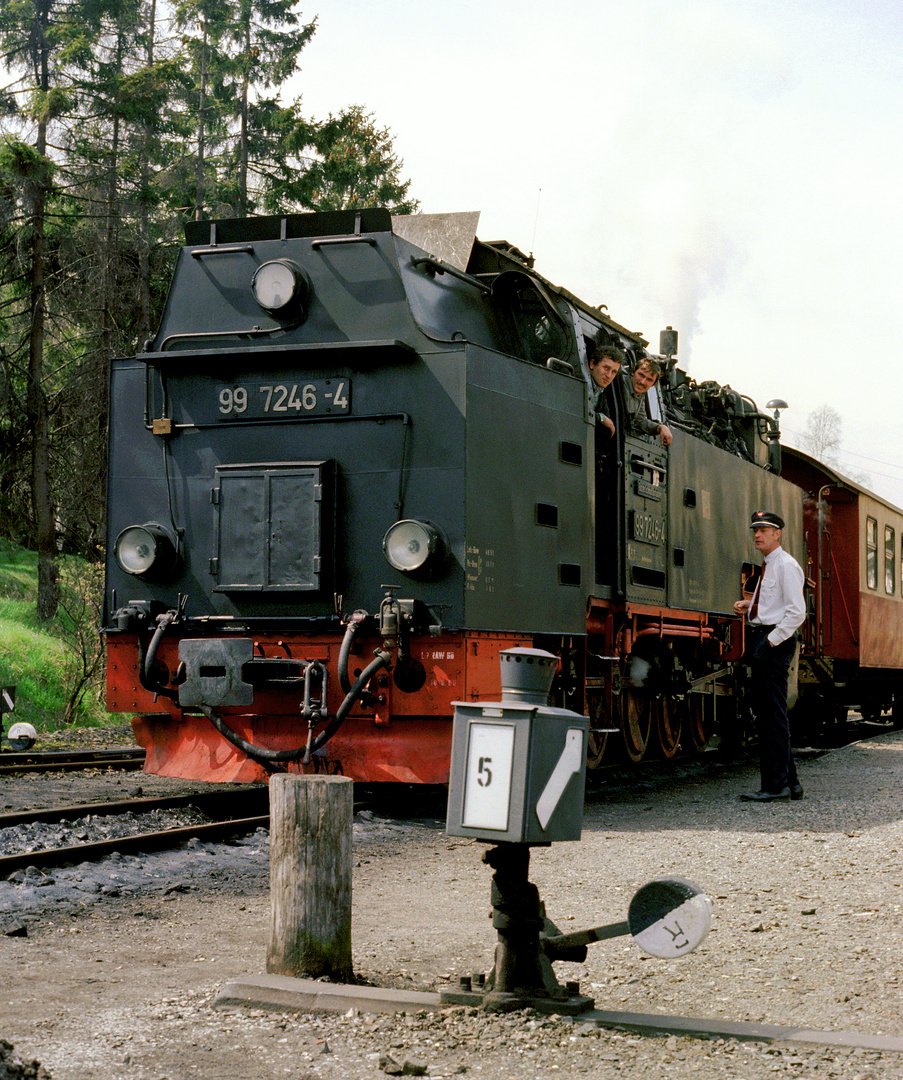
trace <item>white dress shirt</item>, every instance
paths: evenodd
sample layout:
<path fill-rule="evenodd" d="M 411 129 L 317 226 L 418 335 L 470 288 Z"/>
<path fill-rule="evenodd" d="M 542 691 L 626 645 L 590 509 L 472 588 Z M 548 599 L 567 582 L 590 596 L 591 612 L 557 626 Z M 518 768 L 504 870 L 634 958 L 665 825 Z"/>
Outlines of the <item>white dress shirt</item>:
<path fill-rule="evenodd" d="M 795 559 L 779 546 L 764 558 L 764 575 L 758 587 L 758 607 L 755 617 L 750 619 L 751 625 L 762 625 L 775 627 L 768 635 L 769 642 L 774 646 L 791 637 L 804 620 L 806 612 L 803 588 L 805 579 L 803 571 Z M 749 606 L 751 610 L 756 597 Z"/>

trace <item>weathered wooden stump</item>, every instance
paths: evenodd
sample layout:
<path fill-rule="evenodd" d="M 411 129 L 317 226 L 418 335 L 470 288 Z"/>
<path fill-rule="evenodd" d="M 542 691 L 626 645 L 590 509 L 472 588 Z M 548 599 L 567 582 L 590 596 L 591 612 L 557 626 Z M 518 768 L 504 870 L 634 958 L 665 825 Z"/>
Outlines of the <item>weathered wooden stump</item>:
<path fill-rule="evenodd" d="M 311 977 L 325 976 L 346 982 L 353 981 L 351 942 L 351 850 L 352 846 L 353 782 L 345 777 L 276 774 L 270 779 L 270 857 L 271 929 L 267 960 L 267 973 Z"/>

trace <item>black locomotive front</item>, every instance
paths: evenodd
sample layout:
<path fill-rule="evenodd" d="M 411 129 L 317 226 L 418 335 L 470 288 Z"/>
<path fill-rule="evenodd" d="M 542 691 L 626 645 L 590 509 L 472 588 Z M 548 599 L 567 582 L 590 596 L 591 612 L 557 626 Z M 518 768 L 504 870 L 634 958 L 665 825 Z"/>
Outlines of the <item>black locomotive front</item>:
<path fill-rule="evenodd" d="M 593 763 L 600 761 L 613 729 L 630 757 L 706 743 L 713 714 L 734 699 L 743 632 L 732 610 L 752 548 L 746 524 L 750 506 L 769 505 L 787 519 L 786 544 L 798 551 L 802 537 L 800 491 L 780 479 L 776 424 L 730 388 L 690 380 L 670 359 L 649 404 L 675 431 L 670 448 L 631 432 L 622 414 L 610 445 L 597 441 L 588 359 L 596 341 L 617 344 L 636 363 L 647 341 L 535 273 L 530 259 L 507 243 L 476 240 L 476 214 L 392 218 L 385 210 L 360 211 L 189 224 L 158 334 L 136 358 L 115 362 L 112 376 L 106 628 L 110 709 L 130 713 L 150 771 L 203 779 L 252 780 L 275 769 L 328 770 L 366 781 L 446 782 L 454 701 L 499 697 L 498 651 L 517 645 L 539 646 L 561 657 L 555 703 L 591 713 Z"/>
<path fill-rule="evenodd" d="M 593 578 L 591 420 L 577 356 L 548 366 L 550 350 L 574 352 L 574 329 L 514 256 L 504 256 L 481 278 L 411 242 L 384 210 L 190 224 L 159 331 L 140 356 L 114 363 L 112 380 L 106 628 L 109 651 L 109 708 L 134 713 L 137 738 L 148 747 L 148 770 L 207 779 L 252 779 L 274 768 L 326 768 L 359 778 L 445 782 L 453 699 L 499 694 L 497 652 L 512 645 L 584 633 L 585 599 Z M 475 242 L 471 233 L 460 263 L 466 266 Z"/>

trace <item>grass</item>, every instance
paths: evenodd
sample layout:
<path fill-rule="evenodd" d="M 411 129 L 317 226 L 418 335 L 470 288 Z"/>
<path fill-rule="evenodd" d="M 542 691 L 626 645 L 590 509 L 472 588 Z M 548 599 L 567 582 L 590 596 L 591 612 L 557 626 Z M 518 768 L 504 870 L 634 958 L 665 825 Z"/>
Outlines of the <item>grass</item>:
<path fill-rule="evenodd" d="M 37 575 L 37 553 L 0 541 L 0 686 L 16 687 L 15 711 L 3 717 L 5 730 L 16 721 L 30 722 L 40 734 L 71 726 L 105 726 L 110 719 L 103 705 L 103 679 L 102 656 L 98 634 L 102 582 L 100 569 L 71 556 L 60 560 L 61 607 L 56 619 L 43 623 L 36 615 Z"/>

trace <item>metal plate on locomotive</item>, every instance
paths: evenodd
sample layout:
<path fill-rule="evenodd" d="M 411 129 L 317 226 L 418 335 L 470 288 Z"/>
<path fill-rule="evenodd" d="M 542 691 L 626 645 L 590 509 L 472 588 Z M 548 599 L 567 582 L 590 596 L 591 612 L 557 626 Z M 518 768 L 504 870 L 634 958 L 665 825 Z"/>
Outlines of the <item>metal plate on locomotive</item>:
<path fill-rule="evenodd" d="M 195 402 L 195 422 L 204 423 L 214 420 L 218 421 L 283 419 L 295 417 L 349 413 L 351 404 L 351 383 L 350 379 L 299 380 L 247 381 L 210 387 L 208 399 Z"/>
<path fill-rule="evenodd" d="M 148 386 L 148 402 L 152 415 L 162 415 L 166 401 L 170 416 L 177 425 L 216 426 L 223 422 L 230 423 L 269 421 L 284 422 L 311 417 L 350 414 L 352 381 L 348 378 L 305 379 L 296 375 L 269 376 L 256 372 L 248 378 L 237 372 L 233 381 L 226 382 L 220 373 L 219 379 L 176 376 L 168 376 L 166 394 L 157 379 Z"/>

